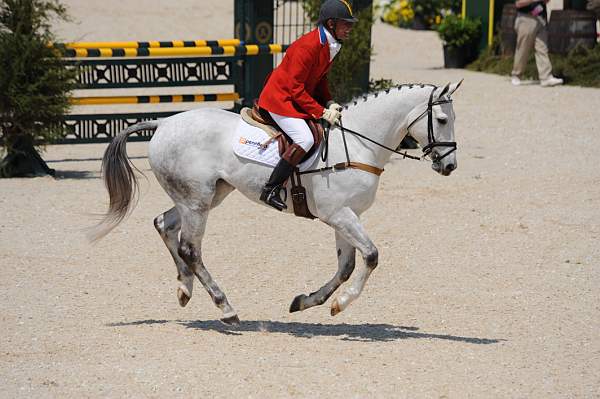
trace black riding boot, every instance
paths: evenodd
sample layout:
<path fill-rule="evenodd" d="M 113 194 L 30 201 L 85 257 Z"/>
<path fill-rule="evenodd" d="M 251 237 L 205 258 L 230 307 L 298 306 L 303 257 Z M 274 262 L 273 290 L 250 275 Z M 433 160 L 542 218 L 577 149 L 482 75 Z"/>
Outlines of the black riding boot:
<path fill-rule="evenodd" d="M 287 209 L 285 202 L 280 197 L 280 191 L 284 182 L 290 177 L 294 170 L 294 166 L 284 159 L 282 158 L 275 167 L 268 181 L 264 187 L 261 194 L 260 199 L 267 204 L 279 210 Z"/>

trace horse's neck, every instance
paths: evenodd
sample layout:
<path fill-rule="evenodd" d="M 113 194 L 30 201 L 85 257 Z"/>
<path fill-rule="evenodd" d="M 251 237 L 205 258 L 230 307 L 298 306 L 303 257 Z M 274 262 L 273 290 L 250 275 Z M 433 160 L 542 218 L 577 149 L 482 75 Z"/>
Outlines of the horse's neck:
<path fill-rule="evenodd" d="M 350 103 L 347 110 L 344 110 L 344 126 L 356 131 L 377 142 L 391 148 L 397 148 L 406 132 L 407 115 L 418 105 L 424 102 L 431 91 L 431 87 L 403 87 L 399 89 L 395 87 L 388 92 L 381 92 L 376 95 L 370 95 L 364 100 L 359 100 L 355 103 Z M 350 134 L 346 134 L 351 160 L 369 163 L 375 166 L 382 167 L 388 162 L 391 156 L 391 152 L 366 140 L 355 137 Z"/>

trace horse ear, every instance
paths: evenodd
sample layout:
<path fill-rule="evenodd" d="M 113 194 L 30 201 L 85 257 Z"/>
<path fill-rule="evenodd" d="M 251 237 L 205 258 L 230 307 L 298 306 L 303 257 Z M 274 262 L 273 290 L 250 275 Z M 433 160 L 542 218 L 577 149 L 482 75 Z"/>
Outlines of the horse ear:
<path fill-rule="evenodd" d="M 439 98 L 443 97 L 446 93 L 447 94 L 450 88 L 450 83 L 448 83 L 443 89 L 439 95 L 438 98 Z"/>
<path fill-rule="evenodd" d="M 450 87 L 449 96 L 453 96 L 451 95 L 460 87 L 464 80 L 464 78 L 459 81 L 459 82 L 451 84 Z"/>

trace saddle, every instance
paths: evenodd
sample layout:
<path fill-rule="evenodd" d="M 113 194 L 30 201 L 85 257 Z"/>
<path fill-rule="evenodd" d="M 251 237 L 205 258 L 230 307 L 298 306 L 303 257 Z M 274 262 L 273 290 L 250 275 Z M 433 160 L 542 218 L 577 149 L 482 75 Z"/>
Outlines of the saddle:
<path fill-rule="evenodd" d="M 241 117 L 246 123 L 264 130 L 271 138 L 261 145 L 266 148 L 272 142 L 276 141 L 279 146 L 279 153 L 282 157 L 291 151 L 294 144 L 292 140 L 285 133 L 270 116 L 269 112 L 259 107 L 255 101 L 253 108 L 244 107 L 240 112 Z M 299 159 L 292 159 L 294 165 L 302 162 L 310 157 L 319 147 L 323 139 L 323 128 L 321 124 L 314 120 L 310 119 L 306 122 L 313 136 L 314 142 L 314 146 Z"/>
<path fill-rule="evenodd" d="M 265 148 L 272 142 L 277 141 L 280 156 L 288 160 L 294 165 L 298 164 L 309 158 L 319 147 L 323 139 L 324 130 L 321 124 L 314 120 L 310 119 L 306 121 L 313 136 L 314 144 L 310 150 L 306 152 L 297 150 L 301 148 L 292 141 L 270 116 L 269 112 L 259 107 L 255 101 L 252 109 L 245 107 L 240 112 L 241 117 L 246 123 L 259 128 L 266 132 L 271 138 L 261 145 Z M 315 219 L 308 208 L 306 201 L 306 190 L 302 185 L 299 171 L 297 167 L 291 177 L 292 187 L 290 190 L 292 197 L 293 206 L 295 215 L 311 219 Z"/>

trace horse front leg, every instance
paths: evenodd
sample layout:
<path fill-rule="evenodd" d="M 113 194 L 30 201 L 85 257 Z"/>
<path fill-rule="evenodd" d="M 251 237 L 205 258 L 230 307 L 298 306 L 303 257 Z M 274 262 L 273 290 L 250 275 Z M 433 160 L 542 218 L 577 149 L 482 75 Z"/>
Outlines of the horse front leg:
<path fill-rule="evenodd" d="M 341 294 L 332 302 L 331 309 L 331 315 L 334 316 L 342 311 L 353 301 L 359 297 L 371 273 L 376 267 L 378 263 L 378 250 L 368 236 L 357 215 L 349 208 L 343 208 L 326 221 L 330 225 L 336 229 L 340 236 L 361 252 L 364 262 L 364 267 L 359 270 L 351 284 L 345 288 Z"/>
<path fill-rule="evenodd" d="M 335 235 L 338 261 L 338 269 L 334 277 L 318 290 L 308 295 L 301 294 L 295 297 L 289 309 L 290 313 L 307 309 L 311 307 L 325 303 L 332 294 L 338 289 L 340 285 L 348 280 L 355 267 L 355 255 L 356 251 L 354 247 L 343 238 L 340 233 L 336 231 Z"/>
<path fill-rule="evenodd" d="M 181 228 L 181 219 L 179 213 L 175 207 L 154 218 L 154 225 L 170 253 L 176 265 L 178 273 L 177 280 L 181 283 L 177 289 L 177 296 L 180 306 L 185 307 L 191 298 L 192 294 L 194 277 L 193 273 L 188 267 L 178 253 L 179 241 L 179 232 Z"/>

